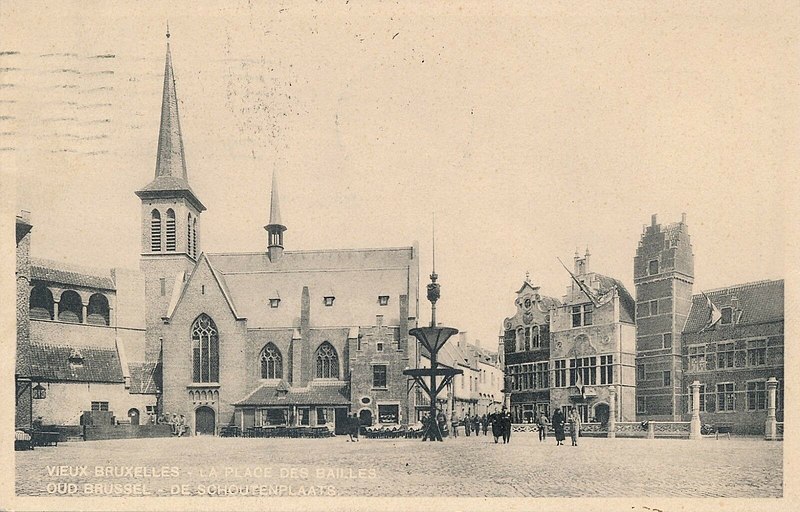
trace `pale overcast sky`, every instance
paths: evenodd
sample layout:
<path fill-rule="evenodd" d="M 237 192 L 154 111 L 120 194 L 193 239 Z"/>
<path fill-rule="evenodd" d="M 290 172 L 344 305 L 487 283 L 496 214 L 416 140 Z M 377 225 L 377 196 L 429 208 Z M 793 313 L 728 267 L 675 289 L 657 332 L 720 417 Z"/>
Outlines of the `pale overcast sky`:
<path fill-rule="evenodd" d="M 45 8 L 3 4 L 0 55 L 0 159 L 18 172 L 16 207 L 32 211 L 34 256 L 96 266 L 138 268 L 141 202 L 133 193 L 153 178 L 163 78 L 167 18 L 190 184 L 208 209 L 202 216 L 202 249 L 208 252 L 265 250 L 271 172 L 278 171 L 286 250 L 421 245 L 421 322 L 430 319 L 424 289 L 430 269 L 431 212 L 437 217 L 437 268 L 443 288 L 438 317 L 494 350 L 502 320 L 514 313 L 513 297 L 528 270 L 544 294 L 561 297 L 570 280 L 555 258 L 570 262 L 576 247 L 591 250 L 593 270 L 621 279 L 632 292 L 632 260 L 642 228 L 656 212 L 662 223 L 675 222 L 686 211 L 695 254 L 696 291 L 784 275 L 784 176 L 797 170 L 797 36 L 792 17 L 781 7 L 727 3 L 707 7 L 612 3 L 613 9 L 539 2 L 513 8 L 473 3 L 459 7 L 408 7 L 338 2 L 334 7 L 294 4 L 251 7 L 249 2 L 209 4 L 173 3 L 157 7 L 100 4 L 80 9 L 54 4 Z"/>

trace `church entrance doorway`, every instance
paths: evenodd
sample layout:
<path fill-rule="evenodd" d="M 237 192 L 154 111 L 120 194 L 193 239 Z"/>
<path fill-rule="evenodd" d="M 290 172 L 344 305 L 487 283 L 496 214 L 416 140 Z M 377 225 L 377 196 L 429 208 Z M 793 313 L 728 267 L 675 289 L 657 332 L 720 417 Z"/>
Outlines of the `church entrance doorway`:
<path fill-rule="evenodd" d="M 212 408 L 204 406 L 199 408 L 195 412 L 195 431 L 196 435 L 215 435 L 215 414 Z"/>

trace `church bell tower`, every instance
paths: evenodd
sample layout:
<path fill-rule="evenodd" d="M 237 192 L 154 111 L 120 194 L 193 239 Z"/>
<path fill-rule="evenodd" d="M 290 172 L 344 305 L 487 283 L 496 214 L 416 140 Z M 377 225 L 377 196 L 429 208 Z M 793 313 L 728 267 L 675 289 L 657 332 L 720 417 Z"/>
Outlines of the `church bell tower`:
<path fill-rule="evenodd" d="M 167 47 L 159 134 L 154 179 L 147 185 L 136 192 L 142 203 L 141 230 L 141 253 L 140 268 L 144 275 L 145 283 L 147 340 L 146 347 L 148 360 L 156 360 L 160 351 L 160 343 L 163 320 L 174 291 L 186 278 L 188 272 L 193 268 L 200 253 L 199 232 L 200 214 L 206 209 L 189 186 L 178 110 L 178 106 L 169 41 L 170 34 L 167 30 Z"/>

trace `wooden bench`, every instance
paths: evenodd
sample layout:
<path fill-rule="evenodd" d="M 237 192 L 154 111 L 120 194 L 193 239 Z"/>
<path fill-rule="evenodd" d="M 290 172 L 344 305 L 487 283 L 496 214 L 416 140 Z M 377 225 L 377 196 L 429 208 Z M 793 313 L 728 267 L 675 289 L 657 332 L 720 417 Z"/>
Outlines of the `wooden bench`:
<path fill-rule="evenodd" d="M 715 439 L 719 439 L 719 434 L 727 435 L 727 438 L 730 439 L 730 436 L 733 429 L 733 423 L 720 423 L 715 425 Z"/>

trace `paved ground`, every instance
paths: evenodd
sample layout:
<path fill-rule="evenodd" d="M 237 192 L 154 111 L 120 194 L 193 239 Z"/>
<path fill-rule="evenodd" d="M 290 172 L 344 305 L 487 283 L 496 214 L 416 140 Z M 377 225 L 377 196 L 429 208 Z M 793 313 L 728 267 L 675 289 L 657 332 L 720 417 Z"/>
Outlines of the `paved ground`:
<path fill-rule="evenodd" d="M 169 495 L 249 494 L 267 496 L 328 495 L 351 496 L 470 496 L 515 497 L 519 496 L 650 497 L 688 496 L 711 497 L 781 497 L 783 492 L 782 443 L 754 439 L 710 440 L 581 439 L 579 447 L 555 446 L 553 439 L 541 445 L 533 434 L 514 433 L 511 445 L 494 444 L 491 437 L 462 437 L 442 443 L 424 443 L 418 440 L 367 440 L 351 444 L 341 437 L 326 439 L 256 439 L 207 437 L 79 442 L 39 448 L 31 452 L 16 452 L 17 495 L 44 496 L 63 492 L 77 497 L 99 493 L 112 496 Z M 109 466 L 119 474 L 103 475 Z"/>

